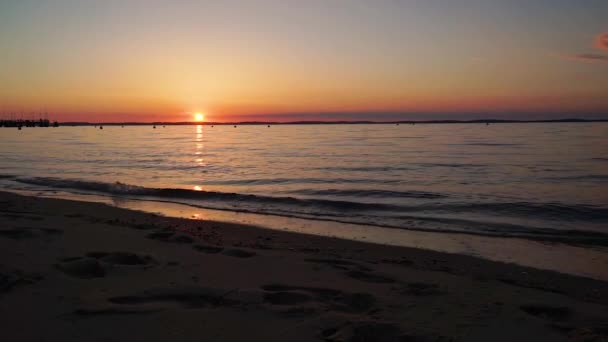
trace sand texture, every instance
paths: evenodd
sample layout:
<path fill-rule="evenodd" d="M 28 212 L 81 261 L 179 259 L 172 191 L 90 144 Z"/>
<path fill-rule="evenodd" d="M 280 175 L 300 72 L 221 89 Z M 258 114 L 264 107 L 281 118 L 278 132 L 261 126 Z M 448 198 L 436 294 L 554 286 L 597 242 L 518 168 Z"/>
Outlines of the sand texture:
<path fill-rule="evenodd" d="M 608 341 L 608 284 L 600 281 L 488 261 L 472 257 L 399 247 L 392 247 L 277 231 L 219 222 L 169 218 L 92 203 L 27 197 L 0 192 L 0 327 L 2 341 L 380 341 Z"/>

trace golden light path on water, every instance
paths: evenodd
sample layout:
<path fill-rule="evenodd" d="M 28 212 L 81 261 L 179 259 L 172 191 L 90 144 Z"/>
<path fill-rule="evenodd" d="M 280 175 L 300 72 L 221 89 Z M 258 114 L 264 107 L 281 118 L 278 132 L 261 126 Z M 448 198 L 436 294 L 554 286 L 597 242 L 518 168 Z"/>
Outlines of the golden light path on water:
<path fill-rule="evenodd" d="M 202 155 L 204 146 L 203 139 L 203 125 L 196 125 L 195 150 L 195 164 L 197 168 L 203 168 L 205 165 L 203 161 Z M 193 186 L 193 190 L 198 191 L 203 191 L 202 187 L 198 185 Z M 195 114 L 199 115 L 200 113 Z M 196 120 L 199 121 L 201 120 Z"/>

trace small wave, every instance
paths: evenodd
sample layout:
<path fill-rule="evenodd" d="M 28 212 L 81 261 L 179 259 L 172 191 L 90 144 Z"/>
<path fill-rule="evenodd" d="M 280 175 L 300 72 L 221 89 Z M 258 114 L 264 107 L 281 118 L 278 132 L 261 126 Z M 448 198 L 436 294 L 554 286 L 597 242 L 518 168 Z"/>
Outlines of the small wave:
<path fill-rule="evenodd" d="M 473 164 L 453 163 L 421 163 L 420 166 L 427 167 L 438 167 L 459 168 L 471 168 L 484 167 L 488 165 L 483 164 Z"/>
<path fill-rule="evenodd" d="M 110 183 L 80 180 L 55 178 L 49 177 L 34 177 L 30 178 L 17 178 L 15 180 L 21 183 L 61 188 L 66 188 L 102 192 L 112 194 L 135 195 L 150 195 L 153 191 L 147 188 L 118 182 L 114 183 Z"/>
<path fill-rule="evenodd" d="M 608 221 L 608 208 L 579 204 L 544 203 L 522 202 L 490 202 L 488 203 L 457 203 L 433 204 L 417 206 L 415 211 L 426 211 L 440 213 L 477 213 L 488 214 L 496 216 L 540 218 L 558 221 L 566 220 L 571 221 Z"/>
<path fill-rule="evenodd" d="M 345 178 L 273 178 L 271 179 L 243 179 L 237 180 L 233 179 L 219 180 L 210 180 L 202 182 L 201 184 L 210 185 L 261 185 L 274 184 L 272 185 L 281 184 L 330 184 L 334 183 L 347 184 L 375 184 L 379 183 L 386 184 L 398 184 L 403 182 L 401 180 L 387 179 L 367 179 Z"/>
<path fill-rule="evenodd" d="M 61 188 L 67 188 L 100 192 L 111 194 L 124 195 L 154 196 L 164 198 L 174 198 L 202 200 L 221 201 L 234 203 L 239 202 L 262 203 L 301 207 L 301 208 L 314 207 L 343 211 L 369 210 L 384 211 L 399 210 L 398 206 L 386 204 L 373 204 L 345 201 L 317 199 L 301 199 L 290 197 L 278 197 L 262 196 L 247 194 L 218 192 L 210 191 L 197 191 L 185 189 L 157 188 L 149 188 L 117 182 L 111 183 L 77 180 L 70 180 L 47 177 L 36 177 L 32 178 L 18 178 L 16 181 L 27 184 L 47 186 Z"/>
<path fill-rule="evenodd" d="M 405 192 L 384 190 L 379 190 L 363 189 L 359 190 L 355 189 L 329 189 L 325 190 L 303 189 L 291 191 L 289 193 L 314 196 L 340 196 L 359 197 L 364 198 L 368 197 L 375 198 L 405 198 L 428 199 L 447 198 L 447 195 L 435 193 L 419 191 L 409 191 Z"/>
<path fill-rule="evenodd" d="M 556 181 L 582 181 L 608 181 L 608 175 L 594 174 L 588 174 L 586 175 L 566 176 L 560 177 L 556 177 L 546 178 L 548 179 Z"/>
<path fill-rule="evenodd" d="M 565 229 L 556 229 L 506 223 L 491 222 L 457 218 L 435 217 L 407 216 L 398 216 L 403 220 L 409 220 L 415 224 L 418 229 L 421 225 L 426 227 L 420 230 L 439 232 L 465 233 L 476 235 L 486 235 L 504 237 L 515 237 L 546 241 L 563 242 L 578 244 L 597 245 L 608 246 L 608 234 L 596 231 Z M 433 227 L 440 227 L 439 229 Z"/>
<path fill-rule="evenodd" d="M 468 143 L 459 144 L 455 144 L 453 145 L 466 146 L 480 146 L 499 147 L 515 147 L 522 146 L 522 144 L 510 143 L 496 143 L 476 142 L 470 142 Z"/>
<path fill-rule="evenodd" d="M 392 204 L 382 203 L 367 203 L 354 201 L 313 198 L 279 197 L 237 193 L 210 191 L 198 191 L 187 189 L 159 188 L 149 188 L 117 182 L 112 183 L 45 177 L 15 178 L 14 180 L 22 183 L 62 188 L 68 188 L 122 195 L 149 196 L 221 202 L 232 205 L 251 205 L 256 206 L 273 205 L 275 209 L 293 210 L 311 213 L 312 208 L 322 211 L 318 214 L 326 214 L 346 213 L 351 216 L 356 210 L 361 216 L 377 211 L 399 213 L 410 213 L 414 212 L 437 215 L 459 215 L 473 213 L 495 217 L 526 217 L 536 219 L 545 219 L 557 221 L 574 221 L 601 222 L 608 221 L 608 208 L 579 204 L 519 202 L 461 202 L 449 201 L 437 203 L 396 202 Z M 447 197 L 446 195 L 420 191 L 403 192 L 383 190 L 330 189 L 326 190 L 302 189 L 294 190 L 294 194 L 317 196 L 338 196 L 384 198 L 438 199 Z"/>
<path fill-rule="evenodd" d="M 310 170 L 333 171 L 343 171 L 350 172 L 348 171 L 363 172 L 382 172 L 401 171 L 405 171 L 413 169 L 410 167 L 386 166 L 358 166 L 350 167 L 330 166 L 327 167 L 311 167 L 306 169 Z"/>
<path fill-rule="evenodd" d="M 588 227 L 598 227 L 608 223 L 608 207 L 578 204 L 518 202 L 511 201 L 497 202 L 486 198 L 483 203 L 475 199 L 465 200 L 442 194 L 420 191 L 407 191 L 338 189 L 318 190 L 307 189 L 293 190 L 294 194 L 310 196 L 314 198 L 281 197 L 236 193 L 165 188 L 151 188 L 117 182 L 113 183 L 46 177 L 17 177 L 10 181 L 56 188 L 64 188 L 113 195 L 124 195 L 132 199 L 172 202 L 212 209 L 226 210 L 294 217 L 396 228 L 443 232 L 457 232 L 473 234 L 528 237 L 556 241 L 571 239 L 608 241 L 605 236 L 597 237 L 574 230 L 580 227 L 582 232 Z M 337 200 L 322 198 L 326 196 L 348 196 L 348 200 Z M 564 236 L 561 231 L 573 230 Z M 392 203 L 386 203 L 388 198 L 393 198 Z M 372 199 L 365 203 L 364 198 Z M 539 223 L 541 227 L 533 226 Z"/>

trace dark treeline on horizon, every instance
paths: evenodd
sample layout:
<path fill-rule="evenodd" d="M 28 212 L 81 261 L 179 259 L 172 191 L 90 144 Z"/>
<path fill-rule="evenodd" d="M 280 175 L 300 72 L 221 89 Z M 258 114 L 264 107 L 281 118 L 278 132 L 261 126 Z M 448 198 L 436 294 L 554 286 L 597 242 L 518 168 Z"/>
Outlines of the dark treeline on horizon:
<path fill-rule="evenodd" d="M 0 120 L 0 127 L 20 127 L 18 128 L 25 127 L 52 127 L 50 126 L 57 127 L 59 122 L 55 121 L 53 123 L 48 119 L 41 119 L 35 120 L 23 119 L 5 120 Z"/>

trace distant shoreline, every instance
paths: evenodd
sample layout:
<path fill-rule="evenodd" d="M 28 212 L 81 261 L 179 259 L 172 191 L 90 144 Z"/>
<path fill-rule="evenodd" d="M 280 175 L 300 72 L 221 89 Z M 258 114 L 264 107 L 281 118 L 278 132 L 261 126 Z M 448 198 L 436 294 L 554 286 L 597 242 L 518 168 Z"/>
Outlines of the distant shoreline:
<path fill-rule="evenodd" d="M 105 125 L 109 126 L 124 125 L 134 126 L 151 125 L 207 125 L 205 126 L 214 125 L 348 125 L 375 124 L 379 125 L 396 124 L 482 124 L 521 123 L 579 123 L 608 122 L 608 119 L 584 119 L 568 118 L 570 119 L 546 120 L 501 120 L 497 119 L 483 120 L 438 120 L 416 121 L 412 120 L 392 121 L 296 121 L 282 122 L 260 121 L 222 122 L 127 122 L 59 122 L 60 125 L 67 126 L 86 126 Z"/>

